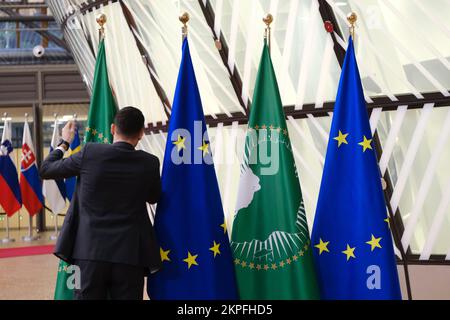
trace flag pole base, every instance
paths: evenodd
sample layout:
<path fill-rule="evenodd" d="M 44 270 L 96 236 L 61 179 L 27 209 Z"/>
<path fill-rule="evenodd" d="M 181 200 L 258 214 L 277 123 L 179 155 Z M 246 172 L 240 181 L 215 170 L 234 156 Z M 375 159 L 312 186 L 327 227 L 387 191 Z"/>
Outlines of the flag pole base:
<path fill-rule="evenodd" d="M 30 214 L 29 219 L 28 233 L 27 235 L 22 237 L 22 240 L 25 242 L 32 242 L 37 240 L 41 238 L 38 236 L 34 236 L 33 233 L 33 218 Z"/>
<path fill-rule="evenodd" d="M 25 242 L 31 242 L 35 241 L 39 239 L 39 237 L 30 235 L 28 235 L 23 237 L 22 236 L 22 240 Z"/>
<path fill-rule="evenodd" d="M 13 238 L 5 237 L 7 238 L 4 238 L 0 241 L 4 244 L 15 242 L 15 239 Z"/>
<path fill-rule="evenodd" d="M 56 234 L 52 234 L 49 238 L 50 240 L 55 241 L 57 240 L 59 235 L 57 234 L 59 233 L 54 233 Z"/>

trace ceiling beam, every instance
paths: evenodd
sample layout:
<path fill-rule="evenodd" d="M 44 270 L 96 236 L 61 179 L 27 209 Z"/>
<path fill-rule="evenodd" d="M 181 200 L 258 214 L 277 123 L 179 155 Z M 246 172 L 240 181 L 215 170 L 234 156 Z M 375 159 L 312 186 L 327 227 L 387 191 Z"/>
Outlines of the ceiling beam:
<path fill-rule="evenodd" d="M 414 95 L 410 94 L 396 95 L 398 101 L 393 101 L 386 96 L 376 97 L 372 97 L 373 103 L 367 104 L 367 107 L 369 114 L 373 108 L 382 108 L 383 111 L 395 111 L 401 105 L 408 105 L 408 109 L 421 109 L 427 103 L 434 103 L 436 107 L 450 107 L 450 97 L 445 97 L 439 92 L 432 92 L 430 93 L 423 93 L 424 99 L 417 99 Z M 295 119 L 300 119 L 307 118 L 308 115 L 312 115 L 315 117 L 327 117 L 334 108 L 334 101 L 329 102 L 325 102 L 322 108 L 315 108 L 315 103 L 305 104 L 301 110 L 295 110 L 295 105 L 284 106 L 284 110 L 287 117 L 291 116 Z M 248 118 L 240 112 L 234 112 L 230 118 L 225 114 L 216 114 L 217 119 L 215 119 L 210 116 L 205 117 L 206 123 L 211 127 L 216 127 L 220 122 L 225 126 L 232 125 L 232 123 L 237 121 L 240 124 L 247 124 Z M 149 124 L 146 133 L 159 133 L 160 131 L 167 132 L 167 123 L 165 126 L 159 121 L 156 126 Z"/>

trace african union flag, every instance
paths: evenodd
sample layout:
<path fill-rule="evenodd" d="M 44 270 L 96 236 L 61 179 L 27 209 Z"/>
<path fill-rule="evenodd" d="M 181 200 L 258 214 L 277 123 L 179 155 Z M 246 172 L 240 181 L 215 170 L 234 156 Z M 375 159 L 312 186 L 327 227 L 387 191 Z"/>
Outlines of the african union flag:
<path fill-rule="evenodd" d="M 210 299 L 237 299 L 237 293 L 233 262 L 224 220 L 224 215 L 202 108 L 200 96 L 194 72 L 187 39 L 183 43 L 182 58 L 170 121 L 162 174 L 162 197 L 157 207 L 154 228 L 161 246 L 160 250 L 163 269 L 148 277 L 148 294 L 151 299 L 203 300 Z"/>
<path fill-rule="evenodd" d="M 234 219 L 231 246 L 233 252 L 240 299 L 261 299 L 272 300 L 319 299 L 319 292 L 316 278 L 307 222 L 298 171 L 295 162 L 276 77 L 267 42 L 265 42 L 257 75 L 252 106 L 250 113 L 236 207 L 236 214 Z"/>
<path fill-rule="evenodd" d="M 323 299 L 400 299 L 401 297 L 392 241 L 388 223 L 386 206 L 381 183 L 381 177 L 372 140 L 372 136 L 359 73 L 355 56 L 352 39 L 350 38 L 341 76 L 333 117 L 316 214 L 313 228 L 312 237 L 321 294 Z"/>

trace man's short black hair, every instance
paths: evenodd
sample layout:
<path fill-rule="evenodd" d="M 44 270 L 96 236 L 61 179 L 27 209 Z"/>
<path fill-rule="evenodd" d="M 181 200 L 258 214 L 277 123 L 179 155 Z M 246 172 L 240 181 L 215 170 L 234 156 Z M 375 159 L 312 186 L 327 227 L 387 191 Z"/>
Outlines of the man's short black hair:
<path fill-rule="evenodd" d="M 134 107 L 128 106 L 118 111 L 115 117 L 114 122 L 115 125 L 119 134 L 128 137 L 133 138 L 138 136 L 144 127 L 144 123 L 145 119 L 141 111 Z"/>

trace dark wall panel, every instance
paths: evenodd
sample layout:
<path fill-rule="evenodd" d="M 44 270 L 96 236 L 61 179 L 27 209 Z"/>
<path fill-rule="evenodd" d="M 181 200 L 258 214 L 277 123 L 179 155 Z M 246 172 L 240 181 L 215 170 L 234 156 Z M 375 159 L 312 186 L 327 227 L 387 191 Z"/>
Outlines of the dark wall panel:
<path fill-rule="evenodd" d="M 0 101 L 33 100 L 38 99 L 37 86 L 37 73 L 22 73 L 20 74 L 1 74 L 0 79 Z"/>
<path fill-rule="evenodd" d="M 83 82 L 80 76 L 77 72 L 68 72 L 64 73 L 43 73 L 43 96 L 44 100 L 50 99 L 48 100 L 64 98 L 71 100 L 79 99 L 88 99 L 88 96 L 85 84 Z"/>

